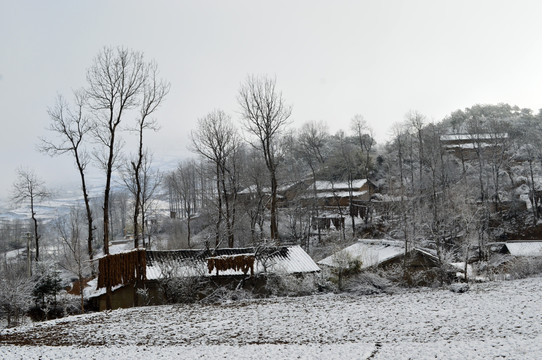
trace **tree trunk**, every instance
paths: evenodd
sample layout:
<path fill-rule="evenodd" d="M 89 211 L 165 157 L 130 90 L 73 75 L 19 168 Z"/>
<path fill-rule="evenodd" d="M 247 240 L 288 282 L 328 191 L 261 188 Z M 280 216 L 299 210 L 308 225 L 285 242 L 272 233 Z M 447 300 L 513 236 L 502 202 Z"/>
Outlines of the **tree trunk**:
<path fill-rule="evenodd" d="M 217 247 L 219 246 L 220 242 L 220 227 L 222 220 L 222 196 L 220 186 L 221 188 L 220 181 L 220 175 L 219 166 L 217 162 L 216 167 L 216 172 L 217 180 L 216 178 L 217 196 L 217 202 L 218 200 L 217 209 L 217 214 L 218 216 L 216 224 L 215 245 Z"/>
<path fill-rule="evenodd" d="M 140 122 L 139 137 L 138 160 L 136 165 L 133 161 L 132 166 L 134 171 L 134 175 L 136 184 L 135 202 L 134 209 L 134 218 L 133 216 L 134 224 L 134 248 L 139 248 L 139 232 L 138 226 L 139 214 L 141 206 L 141 197 L 142 189 L 140 175 L 143 157 L 143 131 L 144 119 Z"/>
<path fill-rule="evenodd" d="M 83 278 L 82 274 L 79 270 L 78 277 L 78 278 L 80 286 L 80 296 L 81 312 L 83 313 L 85 312 L 84 303 L 84 293 Z"/>
<path fill-rule="evenodd" d="M 277 214 L 276 216 L 277 208 L 277 186 L 276 173 L 274 168 L 270 169 L 271 181 L 271 190 L 272 194 L 271 203 L 271 215 L 270 219 L 271 225 L 270 223 L 271 240 L 274 240 L 278 245 L 280 242 L 278 231 Z"/>
<path fill-rule="evenodd" d="M 349 186 L 349 203 L 350 205 L 349 210 L 351 219 L 352 231 L 352 236 L 354 239 L 355 235 L 355 223 L 354 214 L 352 210 L 353 202 L 353 195 L 352 191 L 353 183 L 353 177 L 351 173 L 349 175 L 349 182 L 348 180 Z"/>
<path fill-rule="evenodd" d="M 535 187 L 534 182 L 534 173 L 532 163 L 532 159 L 529 159 L 529 164 L 531 188 L 532 197 L 530 198 L 532 199 L 531 203 L 533 211 L 533 225 L 536 225 L 537 222 L 539 217 L 538 210 L 538 198 L 536 195 Z"/>
<path fill-rule="evenodd" d="M 110 196 L 111 180 L 114 156 L 114 132 L 111 135 L 111 140 L 109 148 L 109 154 L 106 173 L 106 184 L 104 193 L 103 218 L 104 225 L 103 229 L 104 255 L 109 257 L 110 219 L 109 215 L 110 205 L 109 207 Z M 110 310 L 112 307 L 111 299 L 112 295 L 112 289 L 110 284 L 109 277 L 106 277 L 106 309 Z"/>
<path fill-rule="evenodd" d="M 32 219 L 34 226 L 34 235 L 36 251 L 35 256 L 35 261 L 38 262 L 39 260 L 39 241 L 38 228 L 38 224 L 37 220 L 35 216 L 34 207 L 34 201 L 33 196 L 30 197 L 31 203 L 31 209 Z M 27 255 L 30 256 L 30 254 Z"/>
<path fill-rule="evenodd" d="M 84 170 L 84 166 L 81 162 L 78 151 L 74 151 L 75 158 L 76 162 L 79 172 L 80 176 L 83 195 L 85 206 L 87 221 L 87 229 L 88 234 L 87 243 L 87 247 L 89 258 L 91 265 L 91 272 L 92 276 L 95 276 L 95 268 L 93 262 L 92 262 L 94 254 L 92 241 L 94 237 L 93 218 L 91 209 L 90 205 L 90 201 L 88 193 L 86 184 L 86 180 Z"/>
<path fill-rule="evenodd" d="M 310 166 L 313 179 L 313 199 L 312 204 L 317 220 L 319 217 L 319 207 L 317 195 L 316 181 L 316 171 L 314 167 L 311 162 L 309 162 L 309 166 Z M 320 226 L 317 225 L 318 242 L 320 245 L 321 241 L 321 231 Z M 307 240 L 307 248 L 308 250 L 309 236 L 308 235 Z M 311 229 L 309 224 L 309 234 Z M 312 218 L 311 221 L 312 223 Z"/>
<path fill-rule="evenodd" d="M 141 186 L 140 182 L 139 175 L 135 175 L 136 185 L 136 189 L 134 209 L 133 220 L 134 247 L 136 250 L 139 246 L 139 240 L 140 236 L 139 227 L 139 216 L 141 205 Z M 138 173 L 139 171 L 138 166 L 135 166 L 132 162 L 134 173 Z"/>
<path fill-rule="evenodd" d="M 230 210 L 230 203 L 229 198 L 226 187 L 225 178 L 225 171 L 224 166 L 220 166 L 221 170 L 221 175 L 222 191 L 224 198 L 224 203 L 226 211 L 226 227 L 228 242 L 228 247 L 233 248 L 234 246 L 234 236 L 233 232 L 231 215 Z"/>
<path fill-rule="evenodd" d="M 187 242 L 188 248 L 191 248 L 191 226 L 191 215 L 189 210 L 187 213 Z"/>

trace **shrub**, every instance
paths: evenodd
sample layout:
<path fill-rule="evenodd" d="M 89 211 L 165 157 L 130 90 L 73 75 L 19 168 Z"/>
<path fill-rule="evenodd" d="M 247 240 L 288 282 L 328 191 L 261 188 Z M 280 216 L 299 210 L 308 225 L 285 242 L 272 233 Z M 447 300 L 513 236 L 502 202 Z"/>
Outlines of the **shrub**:
<path fill-rule="evenodd" d="M 58 300 L 59 293 L 63 290 L 62 281 L 58 271 L 53 268 L 50 263 L 38 263 L 36 271 L 38 274 L 32 293 L 34 302 L 34 306 L 30 308 L 29 314 L 33 321 L 39 321 L 63 317 L 65 314 L 65 310 L 63 302 L 59 302 Z"/>
<path fill-rule="evenodd" d="M 509 262 L 507 270 L 510 279 L 515 279 L 526 278 L 526 277 L 542 273 L 542 257 L 538 257 L 528 258 L 522 257 L 524 258 L 517 258 Z"/>
<path fill-rule="evenodd" d="M 7 326 L 11 327 L 19 325 L 30 307 L 32 303 L 32 296 L 31 296 L 34 283 L 33 279 L 20 274 L 19 276 L 11 276 L 0 279 L 0 315 L 7 320 Z"/>
<path fill-rule="evenodd" d="M 192 303 L 206 296 L 209 289 L 209 279 L 204 276 L 187 276 L 185 277 L 168 277 L 160 280 L 160 286 L 165 298 L 168 303 Z"/>
<path fill-rule="evenodd" d="M 302 276 L 287 274 L 269 274 L 267 280 L 266 287 L 271 295 L 278 296 L 306 296 L 315 293 L 317 289 L 317 285 L 315 276 L 310 274 Z"/>
<path fill-rule="evenodd" d="M 203 298 L 200 302 L 206 304 L 218 304 L 233 301 L 239 301 L 246 300 L 254 298 L 254 294 L 251 292 L 244 289 L 235 288 L 233 289 L 223 286 L 217 288 L 210 294 Z"/>
<path fill-rule="evenodd" d="M 363 272 L 359 274 L 351 277 L 347 282 L 345 288 L 346 291 L 359 295 L 368 295 L 384 293 L 389 293 L 393 291 L 393 285 L 390 280 L 385 278 L 378 274 L 369 272 Z"/>
<path fill-rule="evenodd" d="M 344 283 L 350 276 L 360 273 L 362 264 L 362 262 L 359 258 L 351 256 L 348 252 L 336 252 L 333 259 L 334 266 L 331 270 L 331 276 L 330 280 L 337 284 L 338 287 L 342 292 Z"/>

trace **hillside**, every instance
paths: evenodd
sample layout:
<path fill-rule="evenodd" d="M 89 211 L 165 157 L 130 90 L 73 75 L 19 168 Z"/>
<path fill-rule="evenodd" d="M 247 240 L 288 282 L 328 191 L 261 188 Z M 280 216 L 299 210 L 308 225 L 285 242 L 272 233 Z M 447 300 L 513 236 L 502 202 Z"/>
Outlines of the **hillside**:
<path fill-rule="evenodd" d="M 538 359 L 542 357 L 542 304 L 539 300 L 542 296 L 542 276 L 521 280 L 473 284 L 469 292 L 460 295 L 444 289 L 424 289 L 401 291 L 395 294 L 356 297 L 344 295 L 319 295 L 296 298 L 283 298 L 230 302 L 220 305 L 179 305 L 137 308 L 97 313 L 44 322 L 0 331 L 0 358 L 18 358 L 33 359 L 111 358 L 154 359 L 184 358 L 287 359 L 295 358 L 306 359 L 424 359 L 507 358 Z"/>

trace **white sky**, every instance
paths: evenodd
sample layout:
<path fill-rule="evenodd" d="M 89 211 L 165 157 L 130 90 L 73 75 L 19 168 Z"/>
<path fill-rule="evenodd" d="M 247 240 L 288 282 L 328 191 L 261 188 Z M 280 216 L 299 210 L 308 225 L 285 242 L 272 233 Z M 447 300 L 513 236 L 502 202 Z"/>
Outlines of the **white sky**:
<path fill-rule="evenodd" d="M 48 118 L 46 108 L 55 104 L 56 94 L 71 95 L 71 90 L 85 85 L 86 70 L 102 47 L 121 45 L 145 53 L 146 59 L 156 59 L 163 77 L 171 82 L 171 92 L 156 116 L 162 127 L 160 132 L 146 137 L 156 159 L 180 159 L 189 155 L 186 149 L 189 133 L 199 118 L 216 108 L 223 109 L 238 120 L 237 90 L 248 74 L 274 75 L 285 99 L 293 106 L 292 128 L 314 119 L 327 122 L 331 131 L 348 130 L 350 118 L 361 113 L 373 128 L 380 143 L 388 137 L 392 123 L 403 120 L 407 110 L 418 110 L 433 120 L 440 120 L 452 111 L 479 103 L 508 103 L 537 110 L 542 106 L 542 21 L 542 2 L 538 1 L 266 1 L 42 1 L 0 0 L 0 114 L 2 125 L 0 136 L 1 158 L 0 197 L 8 196 L 18 167 L 31 168 L 53 188 L 78 179 L 69 159 L 49 158 L 35 151 L 38 137 L 47 135 Z"/>

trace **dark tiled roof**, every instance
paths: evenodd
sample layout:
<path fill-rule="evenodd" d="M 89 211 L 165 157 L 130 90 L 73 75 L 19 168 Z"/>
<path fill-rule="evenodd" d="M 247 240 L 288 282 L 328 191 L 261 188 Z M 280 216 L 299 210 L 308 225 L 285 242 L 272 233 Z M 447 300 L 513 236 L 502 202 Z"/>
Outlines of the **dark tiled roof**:
<path fill-rule="evenodd" d="M 251 255 L 255 256 L 254 271 L 255 274 L 271 272 L 289 274 L 318 272 L 320 269 L 312 259 L 298 244 L 294 246 L 271 247 L 227 248 L 208 250 L 204 249 L 194 250 L 150 251 L 147 252 L 147 279 L 159 279 L 165 276 L 183 277 L 190 276 L 209 276 L 207 259 L 214 257 L 240 255 Z M 242 275 L 242 271 L 230 270 L 220 272 L 219 276 Z"/>
<path fill-rule="evenodd" d="M 264 258 L 272 259 L 273 258 L 288 258 L 289 250 L 287 247 L 250 247 L 248 248 L 230 248 L 208 249 L 180 250 L 158 251 L 146 251 L 146 260 L 148 266 L 153 266 L 155 262 L 187 260 L 204 261 L 209 257 L 233 255 L 248 254 L 254 254 L 257 260 Z"/>

